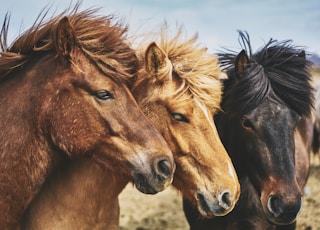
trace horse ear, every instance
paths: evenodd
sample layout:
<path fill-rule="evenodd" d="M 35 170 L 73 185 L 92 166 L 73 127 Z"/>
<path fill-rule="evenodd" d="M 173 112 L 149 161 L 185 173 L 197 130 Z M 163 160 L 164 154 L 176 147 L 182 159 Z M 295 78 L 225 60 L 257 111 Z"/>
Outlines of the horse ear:
<path fill-rule="evenodd" d="M 235 62 L 235 70 L 238 77 L 241 77 L 243 74 L 243 72 L 247 67 L 249 63 L 249 59 L 245 51 L 246 50 L 242 50 L 237 56 Z"/>
<path fill-rule="evenodd" d="M 165 67 L 167 58 L 163 50 L 154 42 L 152 42 L 148 47 L 146 50 L 145 55 L 145 67 L 148 73 L 153 73 L 151 74 L 157 75 L 160 69 L 164 67 Z"/>
<path fill-rule="evenodd" d="M 71 52 L 73 49 L 75 45 L 75 37 L 73 29 L 71 26 L 67 17 L 63 17 L 58 23 L 57 27 L 54 33 L 54 39 L 56 47 L 57 53 L 61 55 L 63 57 L 69 57 Z"/>

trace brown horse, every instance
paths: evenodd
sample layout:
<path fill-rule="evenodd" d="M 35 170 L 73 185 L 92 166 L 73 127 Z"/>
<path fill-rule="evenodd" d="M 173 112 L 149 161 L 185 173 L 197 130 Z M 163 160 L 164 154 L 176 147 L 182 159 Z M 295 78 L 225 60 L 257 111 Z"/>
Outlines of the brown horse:
<path fill-rule="evenodd" d="M 86 157 L 98 163 L 110 173 L 133 179 L 138 188 L 143 192 L 154 193 L 162 190 L 171 183 L 175 166 L 171 152 L 163 138 L 141 111 L 126 85 L 129 78 L 136 73 L 138 65 L 136 54 L 125 42 L 126 29 L 118 23 L 112 23 L 112 17 L 95 17 L 96 10 L 89 10 L 77 13 L 78 5 L 67 16 L 66 12 L 46 22 L 40 21 L 20 37 L 8 48 L 7 43 L 8 18 L 6 17 L 1 33 L 0 80 L 0 127 L 1 131 L 0 136 L 0 229 L 18 229 L 24 212 L 53 170 L 69 158 Z"/>
<path fill-rule="evenodd" d="M 173 152 L 177 167 L 173 183 L 178 190 L 198 207 L 203 216 L 224 215 L 231 211 L 239 197 L 239 184 L 232 164 L 218 136 L 212 117 L 214 113 L 220 109 L 221 91 L 221 85 L 219 79 L 220 69 L 216 57 L 209 54 L 205 48 L 198 47 L 195 43 L 196 37 L 183 42 L 180 31 L 174 38 L 168 40 L 168 34 L 162 34 L 159 48 L 155 43 L 141 49 L 141 68 L 132 88 L 132 92 L 145 113 L 152 121 L 168 142 Z M 67 173 L 59 176 L 65 178 L 55 179 L 30 207 L 29 223 L 30 229 L 56 229 L 97 228 L 118 229 L 119 221 L 119 206 L 117 197 L 113 200 L 106 196 L 109 188 L 105 173 L 87 162 L 83 161 L 72 170 L 70 166 Z M 83 204 L 92 203 L 93 208 L 84 210 Z M 74 183 L 82 179 L 84 183 Z"/>
<path fill-rule="evenodd" d="M 185 214 L 192 229 L 247 229 L 263 230 L 280 229 L 295 229 L 295 221 L 302 204 L 302 192 L 307 180 L 309 171 L 309 159 L 312 131 L 310 127 L 313 96 L 309 71 L 309 63 L 306 59 L 304 51 L 292 45 L 290 41 L 279 42 L 272 39 L 255 54 L 251 54 L 251 47 L 248 34 L 240 32 L 240 38 L 247 49 L 242 51 L 238 54 L 234 52 L 219 54 L 222 66 L 226 68 L 228 75 L 228 79 L 224 80 L 224 92 L 222 102 L 222 113 L 218 114 L 215 119 L 220 136 L 236 168 L 241 186 L 241 193 L 239 201 L 234 210 L 229 214 L 223 217 L 208 219 L 202 219 L 190 202 L 184 201 Z"/>
<path fill-rule="evenodd" d="M 133 94 L 147 116 L 162 134 L 172 150 L 177 167 L 174 175 L 173 186 L 182 192 L 183 197 L 195 205 L 203 217 L 224 216 L 232 210 L 239 197 L 239 184 L 231 161 L 219 137 L 212 116 L 219 111 L 222 91 L 219 78 L 221 74 L 219 64 L 216 56 L 208 53 L 207 49 L 196 44 L 196 36 L 183 42 L 181 29 L 172 39 L 164 29 L 157 44 L 153 42 L 147 47 L 146 52 L 140 60 L 144 60 L 144 67 L 139 71 L 137 80 L 132 90 Z"/>

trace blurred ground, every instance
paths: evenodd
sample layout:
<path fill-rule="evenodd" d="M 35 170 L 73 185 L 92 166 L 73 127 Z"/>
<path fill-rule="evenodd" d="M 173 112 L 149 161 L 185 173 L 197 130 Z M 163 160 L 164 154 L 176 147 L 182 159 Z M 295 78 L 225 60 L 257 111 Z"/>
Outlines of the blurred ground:
<path fill-rule="evenodd" d="M 170 188 L 156 195 L 146 195 L 138 192 L 130 183 L 120 195 L 120 205 L 121 209 L 120 220 L 120 230 L 187 230 L 189 229 L 183 212 L 181 198 L 178 192 Z M 298 225 L 297 230 L 320 230 L 320 171 L 319 158 L 312 165 L 304 199 L 302 210 L 298 218 Z"/>

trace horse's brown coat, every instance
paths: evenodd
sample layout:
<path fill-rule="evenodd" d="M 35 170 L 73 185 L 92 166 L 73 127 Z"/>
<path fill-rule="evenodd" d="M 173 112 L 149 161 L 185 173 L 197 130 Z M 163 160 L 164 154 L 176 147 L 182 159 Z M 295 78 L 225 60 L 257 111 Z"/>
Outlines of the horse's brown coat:
<path fill-rule="evenodd" d="M 172 154 L 166 142 L 141 111 L 126 85 L 127 81 L 137 71 L 137 59 L 135 53 L 125 42 L 126 29 L 117 24 L 111 25 L 111 17 L 94 17 L 95 10 L 77 12 L 78 4 L 70 15 L 62 14 L 46 22 L 35 23 L 33 27 L 15 41 L 9 48 L 6 43 L 7 24 L 5 23 L 1 32 L 0 81 L 0 159 L 0 229 L 19 229 L 21 218 L 27 207 L 36 195 L 49 175 L 68 158 L 86 157 L 91 158 L 107 169 L 116 167 L 124 177 L 132 177 L 139 188 L 146 192 L 159 192 L 171 183 L 174 169 Z"/>
<path fill-rule="evenodd" d="M 213 113 L 219 110 L 221 95 L 221 86 L 219 80 L 220 70 L 215 56 L 208 54 L 205 48 L 200 48 L 195 45 L 195 38 L 182 42 L 179 33 L 171 40 L 165 40 L 165 33 L 161 38 L 163 43 L 161 49 L 154 41 L 146 48 L 141 49 L 141 67 L 136 80 L 133 84 L 132 92 L 146 115 L 163 135 L 173 151 L 177 167 L 173 184 L 185 196 L 197 204 L 197 194 L 200 190 L 214 205 L 218 200 L 217 195 L 226 190 L 230 192 L 229 203 L 216 214 L 223 215 L 232 210 L 239 196 L 239 184 L 231 162 L 218 137 L 212 118 Z M 109 195 L 112 188 L 106 181 L 110 180 L 107 176 L 98 170 L 91 170 L 90 162 L 86 162 L 88 169 L 79 165 L 64 174 L 66 185 L 58 178 L 62 175 L 57 175 L 37 201 L 31 206 L 29 220 L 32 224 L 32 229 L 54 229 L 58 226 L 64 229 L 73 229 L 79 226 L 83 228 L 94 228 L 117 229 L 119 220 L 118 194 L 124 186 L 123 181 L 118 174 L 116 179 L 122 181 L 117 189 L 113 191 L 114 197 L 102 197 L 107 190 Z M 85 180 L 102 181 L 95 185 L 96 191 L 91 192 L 91 187 L 84 183 L 79 183 L 74 187 L 72 181 Z M 84 214 L 82 203 L 100 204 L 101 206 L 93 208 Z M 78 203 L 68 199 L 65 190 L 66 186 L 69 193 L 74 194 Z M 205 210 L 203 215 L 213 215 L 210 210 Z M 57 200 L 53 194 L 59 194 L 62 198 Z M 174 72 L 180 70 L 179 74 L 173 72 L 172 65 L 176 65 Z M 66 213 L 61 219 L 59 213 Z M 164 44 L 171 48 L 165 50 Z M 182 79 L 181 75 L 190 79 Z M 199 201 L 199 209 L 203 209 Z M 79 164 L 71 161 L 72 165 Z M 86 196 L 82 194 L 93 194 Z"/>

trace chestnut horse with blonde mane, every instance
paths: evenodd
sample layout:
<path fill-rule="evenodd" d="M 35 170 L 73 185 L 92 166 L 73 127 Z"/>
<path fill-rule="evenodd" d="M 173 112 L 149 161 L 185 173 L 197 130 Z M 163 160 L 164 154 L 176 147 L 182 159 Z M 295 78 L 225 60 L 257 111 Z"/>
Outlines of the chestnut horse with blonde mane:
<path fill-rule="evenodd" d="M 141 67 L 131 90 L 137 101 L 146 115 L 158 129 L 168 143 L 173 153 L 176 164 L 176 169 L 173 184 L 187 199 L 197 206 L 202 215 L 208 217 L 225 215 L 232 210 L 239 197 L 239 185 L 236 174 L 231 161 L 222 144 L 217 133 L 213 119 L 213 115 L 220 110 L 221 86 L 219 79 L 220 71 L 217 58 L 206 51 L 208 50 L 196 44 L 196 36 L 183 42 L 180 31 L 171 39 L 164 30 L 158 43 L 152 42 L 147 46 L 143 46 L 138 49 L 140 53 Z M 55 229 L 57 225 L 61 229 L 92 228 L 119 229 L 119 205 L 118 200 L 112 201 L 102 198 L 107 193 L 108 187 L 99 186 L 95 189 L 100 189 L 99 193 L 90 194 L 91 189 L 90 184 L 81 186 L 72 186 L 74 181 L 83 180 L 104 181 L 104 174 L 100 172 L 91 170 L 84 167 L 79 167 L 63 177 L 72 177 L 66 185 L 59 180 L 54 180 L 38 201 L 29 208 L 32 215 L 28 217 L 33 229 Z M 106 201 L 93 212 L 83 212 L 82 203 L 91 203 L 95 204 L 102 201 Z M 72 203 L 64 203 L 69 193 L 77 197 L 76 202 Z M 78 196 L 76 191 L 87 191 L 88 196 Z M 64 213 L 72 213 L 66 221 Z M 108 208 L 111 201 L 113 205 L 114 209 Z M 66 188 L 70 190 L 66 193 Z"/>
<path fill-rule="evenodd" d="M 56 171 L 67 171 L 66 163 L 73 160 L 82 162 L 88 160 L 96 163 L 92 167 L 114 179 L 113 185 L 118 189 L 117 179 L 120 178 L 120 182 L 133 180 L 139 190 L 146 193 L 155 193 L 161 191 L 171 183 L 175 166 L 171 152 L 163 138 L 141 111 L 126 85 L 128 80 L 135 74 L 138 66 L 136 54 L 125 42 L 126 29 L 118 23 L 112 24 L 112 17 L 95 17 L 96 10 L 89 10 L 77 13 L 78 4 L 69 15 L 63 13 L 47 22 L 40 21 L 36 23 L 10 46 L 7 46 L 8 16 L 6 18 L 1 31 L 0 76 L 0 130 L 0 229 L 19 229 L 25 211 L 47 180 Z M 89 210 L 93 204 L 87 202 L 83 207 Z M 79 179 L 74 184 L 90 183 Z M 109 191 L 104 191 L 105 194 L 114 193 L 111 186 Z M 69 193 L 69 197 L 74 195 Z"/>
<path fill-rule="evenodd" d="M 147 47 L 145 52 L 140 59 L 144 61 L 144 66 L 138 73 L 138 78 L 132 89 L 133 94 L 147 116 L 162 134 L 172 150 L 177 167 L 174 175 L 173 186 L 182 193 L 183 197 L 191 202 L 196 207 L 203 217 L 224 216 L 232 210 L 239 198 L 240 190 L 237 176 L 232 163 L 218 135 L 213 117 L 220 109 L 222 89 L 220 81 L 221 72 L 217 57 L 209 53 L 206 48 L 196 44 L 197 36 L 184 40 L 182 38 L 182 29 L 172 38 L 166 28 L 162 33 L 158 42 L 153 42 Z"/>

